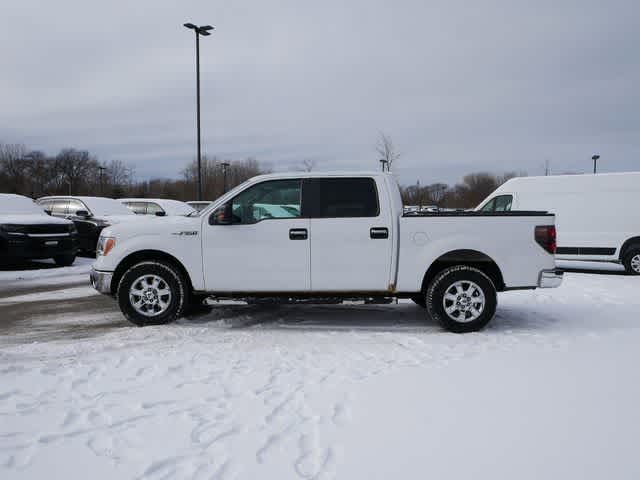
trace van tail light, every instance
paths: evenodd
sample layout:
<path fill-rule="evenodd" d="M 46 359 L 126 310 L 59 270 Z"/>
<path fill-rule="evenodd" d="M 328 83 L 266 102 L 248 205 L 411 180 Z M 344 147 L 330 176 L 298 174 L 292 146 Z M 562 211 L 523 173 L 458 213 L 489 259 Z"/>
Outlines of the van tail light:
<path fill-rule="evenodd" d="M 555 254 L 557 245 L 556 242 L 556 229 L 554 225 L 548 225 L 544 226 L 535 226 L 535 241 L 544 249 L 551 254 Z"/>

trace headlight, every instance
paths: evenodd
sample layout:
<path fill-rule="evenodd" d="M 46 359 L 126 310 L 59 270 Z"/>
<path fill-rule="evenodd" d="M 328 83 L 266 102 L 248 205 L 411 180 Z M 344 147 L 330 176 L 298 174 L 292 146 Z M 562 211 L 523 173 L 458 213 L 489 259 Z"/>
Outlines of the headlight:
<path fill-rule="evenodd" d="M 111 250 L 115 247 L 116 243 L 116 239 L 113 237 L 107 237 L 101 236 L 99 238 L 96 250 L 97 256 L 107 256 Z"/>
<path fill-rule="evenodd" d="M 27 227 L 23 225 L 5 224 L 1 226 L 0 227 L 1 229 L 7 233 L 11 235 L 26 235 L 27 233 Z"/>

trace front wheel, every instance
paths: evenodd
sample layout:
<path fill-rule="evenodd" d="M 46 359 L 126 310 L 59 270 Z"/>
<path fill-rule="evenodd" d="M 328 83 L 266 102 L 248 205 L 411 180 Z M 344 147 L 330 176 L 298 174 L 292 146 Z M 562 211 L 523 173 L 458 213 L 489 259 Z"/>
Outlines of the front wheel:
<path fill-rule="evenodd" d="M 67 267 L 73 265 L 74 261 L 75 261 L 76 255 L 72 254 L 68 254 L 66 255 L 58 255 L 53 258 L 56 265 L 60 267 Z"/>
<path fill-rule="evenodd" d="M 186 284 L 180 273 L 173 265 L 161 262 L 145 261 L 132 266 L 122 277 L 119 283 L 117 291 L 117 300 L 121 310 L 127 319 L 138 326 L 164 324 L 172 322 L 181 316 L 185 308 L 185 300 L 187 296 Z"/>
<path fill-rule="evenodd" d="M 470 266 L 460 265 L 447 268 L 438 274 L 428 287 L 426 297 L 426 305 L 429 315 L 447 330 L 456 333 L 465 333 L 479 330 L 485 327 L 494 316 L 497 304 L 496 288 L 490 278 L 481 271 Z"/>
<path fill-rule="evenodd" d="M 634 247 L 628 251 L 625 255 L 623 260 L 623 264 L 627 273 L 631 275 L 640 275 L 640 247 Z"/>

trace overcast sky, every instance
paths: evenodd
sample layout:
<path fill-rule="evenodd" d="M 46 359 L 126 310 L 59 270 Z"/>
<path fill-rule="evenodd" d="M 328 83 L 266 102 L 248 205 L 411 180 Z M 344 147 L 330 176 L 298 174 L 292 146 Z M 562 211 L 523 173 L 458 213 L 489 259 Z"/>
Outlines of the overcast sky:
<path fill-rule="evenodd" d="M 52 153 L 67 145 L 92 151 L 102 160 L 119 159 L 134 167 L 137 177 L 175 176 L 195 154 L 195 110 L 194 33 L 181 26 L 188 21 L 216 26 L 213 35 L 201 40 L 203 152 L 234 160 L 252 155 L 275 170 L 293 169 L 304 159 L 316 159 L 319 169 L 379 169 L 375 147 L 379 130 L 390 134 L 402 155 L 395 170 L 402 182 L 454 182 L 467 172 L 521 170 L 540 175 L 548 158 L 552 172 L 589 171 L 593 152 L 601 154 L 601 171 L 640 170 L 640 2 L 636 0 L 527 1 L 387 0 L 258 1 L 240 0 L 173 1 L 157 0 L 23 0 L 2 2 L 0 9 L 0 142 L 20 143 Z"/>

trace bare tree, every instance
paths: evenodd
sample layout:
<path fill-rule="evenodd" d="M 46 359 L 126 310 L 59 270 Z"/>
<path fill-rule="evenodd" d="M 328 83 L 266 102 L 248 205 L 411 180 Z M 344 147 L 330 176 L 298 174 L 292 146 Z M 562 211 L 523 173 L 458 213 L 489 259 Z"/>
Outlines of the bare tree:
<path fill-rule="evenodd" d="M 300 162 L 300 165 L 296 170 L 300 171 L 309 172 L 313 171 L 317 165 L 317 161 L 312 159 L 305 159 Z"/>
<path fill-rule="evenodd" d="M 380 131 L 378 143 L 377 142 L 376 151 L 380 157 L 378 160 L 383 163 L 383 168 L 390 172 L 395 162 L 395 161 L 399 159 L 400 155 L 397 151 L 391 137 Z"/>

